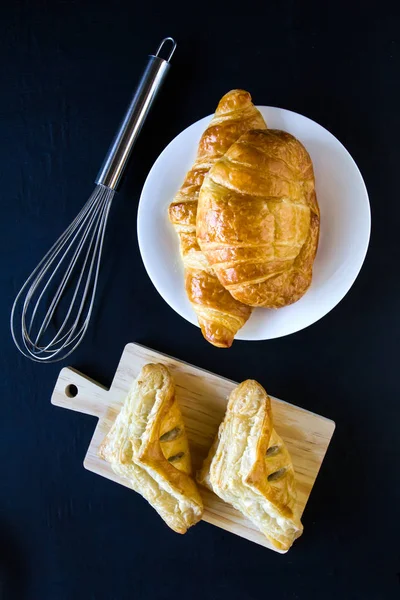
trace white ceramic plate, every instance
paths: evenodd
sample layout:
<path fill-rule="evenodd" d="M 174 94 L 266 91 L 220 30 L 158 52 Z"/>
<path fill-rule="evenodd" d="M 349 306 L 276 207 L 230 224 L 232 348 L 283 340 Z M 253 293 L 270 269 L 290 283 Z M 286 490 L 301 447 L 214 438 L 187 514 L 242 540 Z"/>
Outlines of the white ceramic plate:
<path fill-rule="evenodd" d="M 346 149 L 331 133 L 315 122 L 299 114 L 283 109 L 271 107 L 258 107 L 270 128 L 288 131 L 300 140 L 308 151 L 314 164 L 317 196 L 321 213 L 320 241 L 314 267 L 312 284 L 308 291 L 297 303 L 278 310 L 256 309 L 249 320 L 235 338 L 245 340 L 260 340 L 281 337 L 303 329 L 320 319 L 339 303 L 348 291 L 359 273 L 367 251 L 370 233 L 370 209 L 367 191 L 358 167 Z M 191 125 L 176 137 L 159 156 L 148 175 L 141 196 L 138 213 L 138 237 L 140 250 L 145 267 L 155 287 L 167 303 L 184 318 L 197 326 L 197 320 L 184 291 L 183 268 L 179 253 L 178 237 L 168 219 L 168 207 L 194 161 L 199 140 L 212 116 L 208 116 Z"/>

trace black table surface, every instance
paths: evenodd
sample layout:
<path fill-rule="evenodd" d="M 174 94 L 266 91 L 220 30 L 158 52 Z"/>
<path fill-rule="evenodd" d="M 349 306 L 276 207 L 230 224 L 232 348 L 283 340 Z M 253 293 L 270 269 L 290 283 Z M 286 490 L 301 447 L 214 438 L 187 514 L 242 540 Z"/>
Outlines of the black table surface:
<path fill-rule="evenodd" d="M 0 166 L 2 190 L 1 245 L 1 433 L 1 599 L 27 598 L 32 600 L 209 598 L 216 599 L 389 599 L 398 597 L 400 572 L 397 538 L 399 533 L 399 235 L 400 203 L 398 185 L 400 158 L 400 11 L 384 3 L 274 1 L 233 6 L 214 3 L 178 6 L 168 2 L 19 1 L 2 2 L 0 46 Z M 288 554 L 281 556 L 203 522 L 183 536 L 172 533 L 139 495 L 83 469 L 82 462 L 95 426 L 94 418 L 50 406 L 50 395 L 62 364 L 38 365 L 22 357 L 12 345 L 8 320 L 12 301 L 22 281 L 90 195 L 95 175 L 147 57 L 166 34 L 177 38 L 178 47 L 166 85 L 138 141 L 124 184 L 111 209 L 100 287 L 93 320 L 81 347 L 65 362 L 109 386 L 125 343 L 136 341 L 237 381 L 252 377 L 263 383 L 271 394 L 336 420 L 337 428 L 304 515 L 305 532 Z M 372 213 L 372 237 L 366 261 L 351 291 L 335 309 L 313 326 L 283 339 L 253 343 L 237 341 L 229 351 L 213 348 L 203 340 L 198 329 L 177 315 L 158 294 L 144 270 L 137 243 L 136 218 L 140 192 L 149 169 L 166 144 L 193 121 L 213 112 L 218 99 L 234 86 L 250 90 L 256 103 L 283 107 L 304 114 L 327 128 L 346 146 L 358 164 L 369 191 Z"/>

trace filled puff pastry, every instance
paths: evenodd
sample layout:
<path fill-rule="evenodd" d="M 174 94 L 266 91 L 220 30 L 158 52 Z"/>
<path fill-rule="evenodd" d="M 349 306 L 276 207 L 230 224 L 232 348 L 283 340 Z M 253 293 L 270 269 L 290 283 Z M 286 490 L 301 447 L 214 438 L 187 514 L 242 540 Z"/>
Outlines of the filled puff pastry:
<path fill-rule="evenodd" d="M 243 90 L 231 90 L 219 102 L 215 115 L 200 139 L 196 160 L 192 168 L 187 174 L 185 180 L 169 208 L 169 218 L 180 237 L 180 248 L 185 270 L 185 287 L 188 297 L 197 316 L 203 335 L 209 342 L 218 347 L 230 347 L 237 332 L 247 321 L 251 313 L 251 309 L 237 301 L 219 282 L 198 244 L 196 234 L 196 221 L 198 197 L 204 178 L 210 169 L 226 152 L 239 137 L 250 129 L 264 129 L 266 125 L 260 113 L 252 103 L 250 94 Z"/>
<path fill-rule="evenodd" d="M 298 513 L 296 502 L 296 485 L 293 465 L 287 449 L 273 427 L 270 399 L 261 385 L 252 380 L 247 380 L 234 389 L 230 395 L 225 416 L 209 454 L 197 476 L 198 481 L 210 489 L 222 499 L 231 504 L 253 522 L 275 547 L 284 551 L 289 549 L 295 539 L 301 535 L 303 529 Z"/>
<path fill-rule="evenodd" d="M 112 427 L 99 449 L 99 455 L 110 463 L 114 472 L 129 481 L 130 486 L 147 500 L 174 531 L 182 533 L 200 520 L 203 512 L 203 505 L 195 482 L 191 476 L 191 462 L 188 441 L 180 409 L 175 398 L 175 388 L 173 380 L 167 368 L 160 364 L 147 364 L 142 369 L 128 394 L 123 406 Z"/>
<path fill-rule="evenodd" d="M 264 129 L 246 132 L 212 168 L 205 179 L 199 195 L 197 215 L 197 238 L 201 248 L 222 285 L 229 291 L 236 300 L 253 307 L 279 308 L 299 300 L 311 284 L 313 264 L 317 249 L 319 233 L 319 209 L 316 197 L 313 167 L 310 157 L 302 144 L 290 134 L 279 130 Z"/>

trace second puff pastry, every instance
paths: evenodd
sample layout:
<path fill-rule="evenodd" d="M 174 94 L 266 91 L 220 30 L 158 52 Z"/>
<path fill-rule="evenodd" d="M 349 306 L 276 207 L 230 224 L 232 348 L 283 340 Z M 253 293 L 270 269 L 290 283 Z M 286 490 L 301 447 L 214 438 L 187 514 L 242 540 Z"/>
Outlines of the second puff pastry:
<path fill-rule="evenodd" d="M 230 395 L 225 416 L 214 442 L 200 472 L 197 476 L 198 481 L 210 489 L 222 499 L 232 505 L 254 523 L 276 548 L 285 551 L 289 549 L 295 539 L 301 535 L 303 528 L 298 514 L 295 475 L 292 462 L 286 446 L 273 427 L 270 399 L 262 386 L 253 380 L 247 380 L 234 389 Z"/>
<path fill-rule="evenodd" d="M 204 337 L 215 346 L 225 348 L 230 347 L 237 332 L 247 321 L 251 313 L 251 309 L 234 298 L 221 284 L 200 248 L 196 236 L 196 219 L 199 192 L 208 171 L 227 151 L 240 136 L 251 129 L 261 129 L 266 127 L 263 117 L 256 107 L 252 104 L 250 93 L 239 89 L 228 92 L 220 101 L 215 114 L 200 140 L 196 160 L 169 208 L 169 218 L 180 237 L 180 248 L 185 270 L 185 290 L 196 314 Z"/>
<path fill-rule="evenodd" d="M 205 179 L 199 195 L 197 215 L 197 239 L 202 250 L 222 285 L 229 291 L 236 300 L 253 307 L 279 308 L 299 300 L 311 284 L 313 264 L 317 249 L 319 234 L 319 209 L 316 197 L 313 167 L 310 157 L 302 144 L 295 137 L 283 131 L 266 129 L 250 131 L 244 134 L 211 169 Z"/>
<path fill-rule="evenodd" d="M 203 512 L 203 504 L 195 482 L 191 475 L 191 461 L 188 441 L 181 413 L 175 397 L 175 387 L 174 382 L 167 368 L 160 364 L 147 364 L 142 369 L 131 389 L 118 416 L 100 448 L 99 455 L 110 463 L 114 472 L 126 479 L 132 488 L 139 493 L 150 503 L 169 526 L 178 533 L 185 533 L 187 529 L 199 521 Z"/>

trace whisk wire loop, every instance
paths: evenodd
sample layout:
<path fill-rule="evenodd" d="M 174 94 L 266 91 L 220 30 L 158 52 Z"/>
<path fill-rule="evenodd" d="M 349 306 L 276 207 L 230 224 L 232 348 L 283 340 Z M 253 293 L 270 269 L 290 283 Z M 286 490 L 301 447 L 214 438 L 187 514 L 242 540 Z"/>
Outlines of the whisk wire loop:
<path fill-rule="evenodd" d="M 26 356 L 38 362 L 54 362 L 68 356 L 81 342 L 89 323 L 93 307 L 97 285 L 105 232 L 109 212 L 115 191 L 98 184 L 93 193 L 78 215 L 53 245 L 23 285 L 17 295 L 12 308 L 10 321 L 12 336 L 19 350 Z M 65 298 L 70 287 L 72 288 L 66 313 L 62 323 L 55 334 L 46 335 L 61 301 Z M 67 267 L 59 282 L 60 266 L 68 263 Z M 52 298 L 47 309 L 45 301 L 48 297 Z M 28 287 L 26 295 L 21 307 L 22 295 Z M 35 326 L 42 318 L 39 327 Z M 78 275 L 77 266 L 81 267 Z"/>

